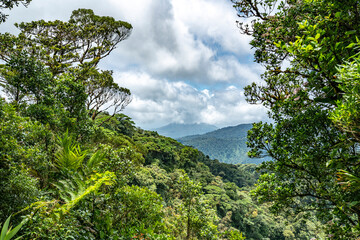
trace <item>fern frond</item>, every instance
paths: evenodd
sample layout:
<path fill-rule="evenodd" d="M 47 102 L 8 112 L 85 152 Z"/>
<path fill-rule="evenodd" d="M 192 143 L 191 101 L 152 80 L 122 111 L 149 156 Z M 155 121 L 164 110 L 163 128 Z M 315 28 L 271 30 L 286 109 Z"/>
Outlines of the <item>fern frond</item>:
<path fill-rule="evenodd" d="M 86 180 L 84 176 L 79 172 L 74 172 L 71 179 L 63 180 L 58 181 L 57 183 L 53 183 L 53 184 L 59 191 L 60 198 L 66 203 L 70 202 L 71 201 L 77 197 L 77 193 L 83 191 L 86 187 Z"/>
<path fill-rule="evenodd" d="M 62 209 L 64 213 L 66 213 L 72 208 L 80 201 L 85 198 L 85 197 L 91 193 L 93 193 L 97 192 L 102 185 L 111 185 L 115 182 L 116 176 L 113 172 L 108 172 L 108 171 L 104 173 L 98 173 L 92 176 L 89 183 L 88 187 L 85 189 L 83 188 L 77 192 L 74 198 L 69 202 L 62 206 Z"/>
<path fill-rule="evenodd" d="M 56 161 L 55 164 L 59 169 L 66 170 L 76 170 L 81 167 L 82 164 L 87 154 L 87 151 L 82 151 L 80 146 L 74 142 L 72 138 L 69 134 L 67 130 L 62 137 L 58 137 L 58 149 L 56 153 L 55 152 L 55 157 Z"/>
<path fill-rule="evenodd" d="M 337 174 L 338 178 L 337 180 L 340 185 L 344 185 L 343 186 L 344 189 L 348 189 L 350 188 L 354 191 L 360 189 L 360 178 L 344 170 L 340 170 Z"/>
<path fill-rule="evenodd" d="M 59 189 L 61 198 L 65 201 L 65 204 L 61 206 L 60 210 L 64 215 L 79 202 L 91 193 L 95 193 L 99 190 L 102 185 L 112 185 L 116 179 L 115 173 L 106 171 L 108 172 L 102 173 L 97 173 L 91 176 L 88 181 L 83 181 L 83 177 L 79 173 L 74 175 L 73 179 L 65 181 L 61 181 L 61 184 L 53 184 Z"/>
<path fill-rule="evenodd" d="M 105 160 L 105 153 L 99 150 L 100 151 L 96 151 L 90 158 L 87 162 L 86 166 L 89 171 L 93 171 L 94 167 L 95 167 L 100 163 Z"/>

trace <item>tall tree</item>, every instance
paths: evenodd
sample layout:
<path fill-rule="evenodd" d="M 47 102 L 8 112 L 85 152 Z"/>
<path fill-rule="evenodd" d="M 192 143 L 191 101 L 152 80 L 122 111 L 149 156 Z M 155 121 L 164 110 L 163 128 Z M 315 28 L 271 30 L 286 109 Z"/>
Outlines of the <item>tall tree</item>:
<path fill-rule="evenodd" d="M 132 28 L 131 24 L 108 17 L 95 15 L 91 9 L 80 9 L 73 11 L 69 21 L 46 21 L 42 20 L 25 23 L 15 24 L 21 32 L 17 37 L 7 33 L 0 35 L 0 59 L 6 62 L 0 81 L 0 83 L 17 103 L 29 95 L 29 91 L 36 86 L 43 86 L 42 91 L 32 91 L 32 96 L 38 97 L 40 93 L 46 90 L 53 89 L 52 95 L 62 102 L 66 110 L 74 117 L 73 113 L 83 111 L 80 109 L 87 109 L 94 120 L 100 111 L 113 110 L 111 117 L 123 110 L 131 101 L 131 94 L 130 90 L 119 86 L 114 80 L 111 71 L 102 71 L 97 68 L 99 61 L 107 56 L 116 48 L 117 44 L 126 39 L 131 33 Z M 39 62 L 46 66 L 46 71 L 51 73 L 51 79 L 42 77 L 43 75 L 36 74 L 35 65 L 45 69 Z M 40 100 L 36 98 L 37 103 Z"/>
<path fill-rule="evenodd" d="M 67 71 L 73 67 L 79 67 L 87 69 L 97 66 L 100 60 L 107 56 L 116 48 L 117 44 L 126 39 L 131 34 L 132 26 L 126 22 L 116 20 L 111 17 L 95 15 L 92 9 L 79 9 L 73 11 L 68 22 L 58 21 L 46 21 L 42 20 L 25 23 L 15 24 L 21 32 L 18 37 L 17 41 L 14 41 L 14 37 L 8 34 L 3 36 L 2 47 L 9 52 L 3 51 L 1 58 L 6 61 L 9 57 L 8 52 L 12 53 L 14 49 L 8 49 L 13 44 L 16 49 L 25 49 L 33 55 L 40 59 L 48 66 L 54 75 Z M 7 40 L 13 40 L 10 44 Z"/>
<path fill-rule="evenodd" d="M 255 193 L 260 201 L 275 201 L 274 209 L 279 211 L 285 206 L 291 206 L 298 211 L 317 210 L 319 215 L 325 220 L 331 220 L 338 225 L 337 231 L 348 239 L 354 237 L 359 230 L 360 208 L 353 200 L 357 193 L 343 192 L 335 177 L 339 169 L 346 169 L 351 172 L 358 171 L 357 140 L 348 137 L 347 133 L 338 128 L 329 117 L 330 113 L 344 97 L 343 83 L 338 81 L 338 67 L 344 64 L 358 52 L 357 44 L 359 33 L 360 20 L 359 15 L 360 5 L 358 1 L 351 0 L 341 1 L 310 0 L 304 1 L 291 0 L 287 1 L 267 0 L 232 0 L 239 17 L 253 20 L 239 22 L 239 26 L 243 33 L 253 36 L 251 44 L 255 51 L 255 61 L 262 64 L 267 68 L 263 76 L 264 83 L 250 85 L 245 88 L 247 100 L 254 104 L 262 104 L 269 108 L 269 116 L 274 120 L 274 124 L 258 123 L 254 125 L 248 136 L 251 157 L 269 155 L 273 160 L 262 165 L 266 172 L 261 176 Z"/>
<path fill-rule="evenodd" d="M 15 6 L 18 6 L 20 3 L 24 5 L 24 6 L 28 6 L 32 0 L 1 0 L 0 3 L 0 8 L 1 10 L 6 9 L 11 9 Z M 0 23 L 5 22 L 8 15 L 2 12 L 0 12 Z"/>
<path fill-rule="evenodd" d="M 130 90 L 122 87 L 119 87 L 117 83 L 114 82 L 112 75 L 112 71 L 102 71 L 100 72 L 94 69 L 93 69 L 86 80 L 85 85 L 86 92 L 88 96 L 86 103 L 86 107 L 89 111 L 93 120 L 97 117 L 101 110 L 106 111 L 111 108 L 114 112 L 109 117 L 102 121 L 101 125 L 110 118 L 124 109 L 131 101 L 131 94 Z"/>

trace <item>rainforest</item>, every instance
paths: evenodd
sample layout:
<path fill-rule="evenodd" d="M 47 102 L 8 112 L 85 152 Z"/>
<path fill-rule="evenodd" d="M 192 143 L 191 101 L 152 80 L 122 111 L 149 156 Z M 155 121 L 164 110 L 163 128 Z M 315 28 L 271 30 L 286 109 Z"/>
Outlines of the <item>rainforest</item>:
<path fill-rule="evenodd" d="M 243 89 L 248 104 L 265 106 L 270 120 L 246 124 L 248 157 L 260 164 L 241 163 L 232 164 L 213 159 L 196 148 L 138 126 L 131 116 L 123 113 L 134 99 L 131 89 L 122 86 L 117 82 L 111 69 L 104 69 L 102 63 L 118 46 L 131 39 L 134 29 L 131 23 L 108 16 L 97 15 L 97 10 L 80 8 L 72 12 L 67 20 L 41 20 L 17 23 L 18 33 L 0 32 L 0 240 L 21 239 L 147 239 L 228 239 L 237 240 L 344 239 L 360 239 L 360 163 L 359 159 L 360 121 L 360 2 L 353 0 L 228 0 L 237 19 L 238 32 L 251 38 L 250 44 L 255 62 L 263 67 L 261 82 L 252 82 Z M 0 22 L 4 24 L 14 8 L 30 5 L 37 0 L 0 0 Z M 223 140 L 216 141 L 218 153 L 244 138 L 229 128 L 223 137 L 232 137 L 231 145 Z M 228 162 L 236 162 L 236 157 L 230 155 L 233 150 L 227 150 Z M 208 152 L 210 140 L 202 136 Z"/>

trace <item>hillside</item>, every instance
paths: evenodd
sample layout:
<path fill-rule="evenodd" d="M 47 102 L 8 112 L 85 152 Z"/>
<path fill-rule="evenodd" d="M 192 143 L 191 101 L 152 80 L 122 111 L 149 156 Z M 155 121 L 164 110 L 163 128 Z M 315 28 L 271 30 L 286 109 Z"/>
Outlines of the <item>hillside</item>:
<path fill-rule="evenodd" d="M 197 124 L 188 124 L 172 123 L 165 126 L 155 129 L 153 130 L 164 136 L 173 138 L 175 139 L 191 135 L 204 134 L 218 129 L 216 126 L 203 123 Z"/>
<path fill-rule="evenodd" d="M 274 153 L 285 155 L 277 161 L 265 163 L 259 168 L 254 164 L 228 164 L 212 159 L 201 151 L 153 131 L 148 131 L 135 127 L 135 121 L 121 112 L 132 100 L 130 90 L 119 86 L 112 76 L 113 71 L 100 69 L 97 64 L 113 50 L 120 41 L 126 39 L 132 31 L 131 24 L 108 17 L 97 16 L 91 9 L 80 9 L 73 12 L 68 22 L 56 21 L 50 22 L 42 21 L 20 24 L 20 36 L 3 35 L 1 51 L 6 60 L 0 67 L 0 84 L 3 90 L 0 94 L 0 204 L 1 239 L 19 238 L 37 240 L 69 239 L 90 240 L 176 240 L 180 239 L 195 240 L 325 239 L 323 224 L 328 222 L 331 227 L 346 220 L 347 214 L 334 219 L 325 210 L 314 212 L 313 203 L 328 207 L 329 201 L 338 200 L 335 211 L 358 210 L 357 195 L 358 191 L 357 178 L 345 172 L 352 182 L 331 182 L 338 186 L 346 189 L 332 188 L 326 198 L 315 198 L 312 194 L 328 192 L 322 176 L 335 178 L 335 171 L 322 171 L 319 164 L 329 167 L 342 162 L 326 162 L 322 155 L 330 151 L 314 151 L 319 138 L 308 139 L 307 131 L 316 125 L 299 118 L 279 126 L 255 124 L 249 140 L 273 145 L 285 143 L 285 147 Z M 246 152 L 245 137 L 250 125 L 245 124 L 218 130 L 202 135 L 185 138 L 194 142 L 200 138 L 211 154 L 219 154 L 220 158 L 240 161 Z M 309 149 L 315 158 L 314 164 L 292 164 L 299 159 L 292 157 Z M 286 134 L 294 134 L 285 127 L 300 122 L 304 125 L 299 129 L 295 128 L 299 138 L 280 138 L 272 133 L 282 130 Z M 177 133 L 188 134 L 204 127 L 200 124 L 177 129 Z M 288 147 L 283 139 L 295 140 L 303 145 L 310 143 L 305 149 Z M 342 200 L 337 190 L 351 189 L 354 194 L 346 194 Z M 304 190 L 305 199 L 293 199 L 288 194 L 299 196 L 297 190 Z M 292 190 L 297 183 L 301 187 L 310 184 L 309 188 Z M 327 235 L 332 239 L 352 239 L 342 237 Z M 307 168 L 308 177 L 304 178 L 301 171 Z M 253 196 L 260 193 L 264 195 L 255 200 Z M 314 217 L 323 215 L 322 223 Z M 338 152 L 332 150 L 331 155 L 337 157 Z M 289 172 L 284 166 L 293 168 Z M 313 123 L 320 121 L 314 117 Z M 359 158 L 354 158 L 354 166 Z M 277 184 L 285 184 L 281 189 Z M 344 230 L 349 229 L 345 223 Z M 326 135 L 329 129 L 325 126 Z M 277 176 L 275 171 L 281 171 Z"/>
<path fill-rule="evenodd" d="M 59 132 L 49 129 L 36 120 L 23 117 L 18 113 L 4 100 L 0 100 L 0 115 L 5 116 L 1 124 L 0 133 L 4 138 L 0 139 L 0 152 L 6 153 L 5 158 L 1 161 L 0 170 L 3 174 L 0 180 L 2 198 L 0 202 L 0 221 L 4 222 L 5 217 L 18 212 L 22 214 L 12 217 L 12 223 L 18 224 L 23 217 L 31 219 L 19 233 L 27 239 L 123 239 L 217 239 L 242 240 L 244 234 L 248 240 L 265 238 L 285 240 L 287 227 L 291 226 L 293 236 L 305 236 L 301 239 L 308 239 L 315 236 L 317 229 L 303 226 L 301 222 L 306 221 L 311 226 L 320 226 L 302 218 L 293 219 L 282 216 L 274 218 L 267 205 L 260 205 L 251 199 L 249 190 L 259 177 L 255 165 L 231 165 L 212 160 L 199 151 L 181 144 L 173 139 L 159 135 L 155 132 L 146 131 L 136 128 L 130 118 L 122 114 L 118 114 L 100 127 L 96 126 L 108 114 L 102 112 L 96 120 L 87 122 L 87 127 L 93 130 L 91 134 L 81 134 L 82 130 L 73 129 Z M 28 133 L 25 139 L 20 133 L 24 130 Z M 13 139 L 8 145 L 5 139 Z M 15 124 L 23 128 L 12 128 Z M 15 159 L 11 163 L 5 159 Z M 75 125 L 80 128 L 84 125 Z"/>
<path fill-rule="evenodd" d="M 222 128 L 205 134 L 188 136 L 178 139 L 182 144 L 195 147 L 210 157 L 210 158 L 217 159 L 222 162 L 235 164 L 240 163 L 253 163 L 258 164 L 265 160 L 259 158 L 251 159 L 247 156 L 248 149 L 246 145 L 247 137 L 247 131 L 251 129 L 252 124 L 240 124 L 240 125 Z"/>

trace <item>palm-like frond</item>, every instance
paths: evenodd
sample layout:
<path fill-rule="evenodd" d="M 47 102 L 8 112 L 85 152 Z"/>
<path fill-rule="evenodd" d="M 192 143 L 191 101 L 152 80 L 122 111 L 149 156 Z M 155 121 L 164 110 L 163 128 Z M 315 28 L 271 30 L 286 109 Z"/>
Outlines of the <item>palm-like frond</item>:
<path fill-rule="evenodd" d="M 116 175 L 112 172 L 96 173 L 94 168 L 105 159 L 105 153 L 102 151 L 97 151 L 89 158 L 85 164 L 83 164 L 84 160 L 87 155 L 87 151 L 82 151 L 79 145 L 77 145 L 67 131 L 62 137 L 58 137 L 58 149 L 55 155 L 56 159 L 55 165 L 61 170 L 67 171 L 67 179 L 58 181 L 59 182 L 53 184 L 58 190 L 60 197 L 64 202 L 64 204 L 56 210 L 56 214 L 60 217 L 68 212 L 80 201 L 90 194 L 98 191 L 102 185 L 112 185 L 116 178 Z"/>
<path fill-rule="evenodd" d="M 58 150 L 55 155 L 56 159 L 56 163 L 55 163 L 58 168 L 64 170 L 76 170 L 81 167 L 82 164 L 87 154 L 87 151 L 82 151 L 79 145 L 75 144 L 71 136 L 70 136 L 67 131 L 63 136 L 64 137 L 58 137 Z"/>
<path fill-rule="evenodd" d="M 86 165 L 88 171 L 90 171 L 94 170 L 94 166 L 95 167 L 101 162 L 104 160 L 105 160 L 105 153 L 101 151 L 98 151 L 94 153 L 87 162 Z"/>
<path fill-rule="evenodd" d="M 73 179 L 65 180 L 58 183 L 54 185 L 59 189 L 60 197 L 66 202 L 60 209 L 62 213 L 67 213 L 72 208 L 80 201 L 84 198 L 91 193 L 95 193 L 99 190 L 102 185 L 112 185 L 116 179 L 116 175 L 112 172 L 107 172 L 101 173 L 97 173 L 91 176 L 88 180 L 84 181 L 84 177 L 78 173 L 74 175 Z"/>
<path fill-rule="evenodd" d="M 355 191 L 356 190 L 360 189 L 360 178 L 352 174 L 347 171 L 343 170 L 341 170 L 337 173 L 338 179 L 339 184 L 344 185 L 344 189 L 347 189 L 351 187 L 351 189 Z"/>
<path fill-rule="evenodd" d="M 11 216 L 9 216 L 5 222 L 2 228 L 0 236 L 0 240 L 9 240 L 18 232 L 25 222 L 24 221 L 22 222 L 14 228 L 12 230 L 11 226 L 9 229 L 9 227 Z"/>

